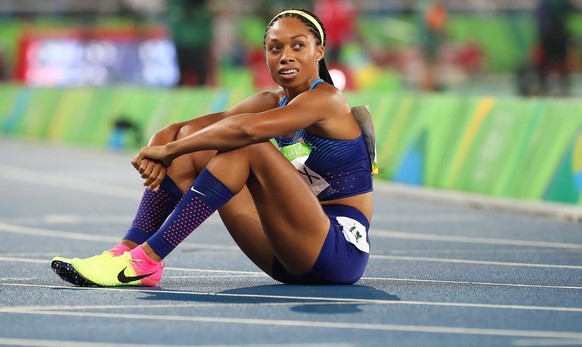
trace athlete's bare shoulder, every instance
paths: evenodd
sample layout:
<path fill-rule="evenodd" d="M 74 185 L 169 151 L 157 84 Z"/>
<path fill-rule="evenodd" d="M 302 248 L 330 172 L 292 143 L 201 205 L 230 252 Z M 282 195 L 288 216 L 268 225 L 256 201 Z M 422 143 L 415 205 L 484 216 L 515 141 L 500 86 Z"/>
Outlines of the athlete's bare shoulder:
<path fill-rule="evenodd" d="M 327 102 L 335 107 L 339 110 L 344 111 L 349 108 L 349 104 L 342 91 L 336 87 L 330 84 L 326 83 L 321 83 L 321 86 L 318 85 L 319 88 L 317 88 L 314 90 L 323 94 L 327 100 Z"/>
<path fill-rule="evenodd" d="M 283 95 L 283 92 L 281 88 L 277 88 L 279 89 L 268 90 L 257 93 L 253 95 L 242 101 L 224 113 L 226 116 L 230 116 L 243 113 L 257 113 L 266 111 L 277 107 Z"/>
<path fill-rule="evenodd" d="M 334 117 L 338 114 L 345 114 L 350 112 L 350 107 L 343 93 L 336 87 L 328 83 L 320 83 L 314 88 L 302 93 L 293 99 L 289 104 L 292 105 L 297 106 L 297 104 L 303 105 L 302 108 L 310 108 L 309 112 L 324 115 L 330 118 Z"/>

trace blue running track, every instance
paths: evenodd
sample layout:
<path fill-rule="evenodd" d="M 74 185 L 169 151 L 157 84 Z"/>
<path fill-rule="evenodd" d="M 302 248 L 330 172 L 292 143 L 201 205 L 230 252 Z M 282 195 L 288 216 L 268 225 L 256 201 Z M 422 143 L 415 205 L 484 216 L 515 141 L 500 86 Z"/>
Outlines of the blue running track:
<path fill-rule="evenodd" d="M 215 215 L 166 259 L 168 264 L 159 288 L 79 288 L 62 281 L 51 271 L 49 263 L 52 256 L 83 257 L 97 254 L 113 245 L 129 226 L 142 192 L 140 179 L 130 164 L 131 154 L 67 148 L 0 138 L 0 346 L 263 346 L 578 346 L 582 345 L 582 223 L 518 211 L 519 202 L 500 209 L 473 208 L 438 198 L 424 199 L 422 188 L 412 195 L 403 194 L 389 184 L 378 182 L 375 215 L 371 231 L 372 257 L 363 279 L 354 286 L 283 286 L 261 273 L 237 248 Z"/>

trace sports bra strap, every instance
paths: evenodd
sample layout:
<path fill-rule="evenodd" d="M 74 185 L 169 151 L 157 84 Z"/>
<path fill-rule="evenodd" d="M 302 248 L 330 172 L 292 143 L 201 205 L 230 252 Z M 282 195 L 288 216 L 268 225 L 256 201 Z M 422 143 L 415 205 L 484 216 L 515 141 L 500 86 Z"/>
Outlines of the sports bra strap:
<path fill-rule="evenodd" d="M 310 90 L 314 88 L 315 86 L 324 80 L 318 77 L 310 86 L 308 90 Z M 279 102 L 279 107 L 284 106 L 288 104 L 288 101 L 286 96 L 283 96 L 283 97 L 280 103 Z"/>

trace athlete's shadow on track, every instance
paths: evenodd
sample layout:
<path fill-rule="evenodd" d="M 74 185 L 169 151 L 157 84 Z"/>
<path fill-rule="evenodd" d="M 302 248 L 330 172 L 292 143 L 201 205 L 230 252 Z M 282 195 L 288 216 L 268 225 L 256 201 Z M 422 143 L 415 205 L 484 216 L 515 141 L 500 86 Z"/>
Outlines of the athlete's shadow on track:
<path fill-rule="evenodd" d="M 259 286 L 247 287 L 227 290 L 213 294 L 201 293 L 185 293 L 167 292 L 160 290 L 144 292 L 148 295 L 142 300 L 192 301 L 231 304 L 264 304 L 268 303 L 279 304 L 289 304 L 292 311 L 317 314 L 342 313 L 355 313 L 363 311 L 361 306 L 378 304 L 384 301 L 399 301 L 399 297 L 372 287 L 356 285 L 309 286 L 299 285 L 261 285 Z"/>

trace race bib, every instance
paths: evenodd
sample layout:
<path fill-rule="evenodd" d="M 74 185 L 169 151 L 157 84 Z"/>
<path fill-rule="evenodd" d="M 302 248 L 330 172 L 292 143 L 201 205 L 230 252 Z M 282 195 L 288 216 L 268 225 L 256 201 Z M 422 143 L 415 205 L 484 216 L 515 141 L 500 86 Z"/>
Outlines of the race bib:
<path fill-rule="evenodd" d="M 367 240 L 367 234 L 366 227 L 357 221 L 351 218 L 340 216 L 335 218 L 342 227 L 342 232 L 346 240 L 356 246 L 360 250 L 369 254 L 370 248 L 369 244 Z"/>
<path fill-rule="evenodd" d="M 331 188 L 330 184 L 327 182 L 318 174 L 305 165 L 306 160 L 311 152 L 311 148 L 309 144 L 302 142 L 280 148 L 281 153 L 290 161 L 299 172 L 304 180 L 309 186 L 314 194 L 318 196 L 327 194 Z"/>

